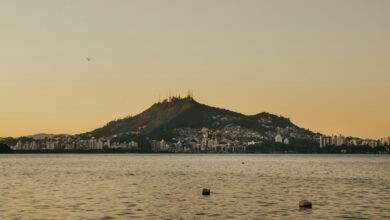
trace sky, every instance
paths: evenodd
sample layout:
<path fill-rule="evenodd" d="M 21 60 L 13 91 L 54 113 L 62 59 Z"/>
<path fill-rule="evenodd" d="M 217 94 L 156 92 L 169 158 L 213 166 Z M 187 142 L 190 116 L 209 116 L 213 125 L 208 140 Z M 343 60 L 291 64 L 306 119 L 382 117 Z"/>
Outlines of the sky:
<path fill-rule="evenodd" d="M 89 131 L 102 126 L 111 120 L 137 114 L 149 107 L 161 97 L 179 93 L 185 95 L 190 88 L 199 102 L 248 114 L 267 112 L 288 117 L 299 126 L 330 135 L 337 134 L 371 138 L 390 137 L 390 1 L 386 0 L 216 0 L 147 0 L 33 0 L 0 1 L 0 137 L 28 135 L 38 133 L 61 133 L 74 134 Z"/>

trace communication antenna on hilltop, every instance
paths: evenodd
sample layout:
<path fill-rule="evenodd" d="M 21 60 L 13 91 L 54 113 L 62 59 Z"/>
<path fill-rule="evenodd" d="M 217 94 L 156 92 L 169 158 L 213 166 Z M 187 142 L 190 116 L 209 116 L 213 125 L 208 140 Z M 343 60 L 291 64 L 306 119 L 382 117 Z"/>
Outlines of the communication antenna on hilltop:
<path fill-rule="evenodd" d="M 187 97 L 193 99 L 193 92 L 190 90 L 188 90 L 188 94 Z"/>

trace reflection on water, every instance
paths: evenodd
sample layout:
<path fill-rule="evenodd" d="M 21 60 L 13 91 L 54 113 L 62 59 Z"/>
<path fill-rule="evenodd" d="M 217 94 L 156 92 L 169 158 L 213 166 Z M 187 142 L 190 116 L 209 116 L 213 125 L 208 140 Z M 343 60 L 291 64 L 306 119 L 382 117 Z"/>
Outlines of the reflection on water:
<path fill-rule="evenodd" d="M 292 155 L 191 155 L 165 154 L 148 155 L 123 154 L 119 155 L 0 155 L 0 219 L 190 219 L 226 219 L 230 218 L 245 219 L 337 219 L 341 218 L 374 219 L 390 218 L 390 156 Z M 313 210 L 303 210 L 298 208 L 298 200 L 306 198 L 313 202 Z M 201 196 L 202 188 L 211 188 L 212 192 L 210 197 Z"/>

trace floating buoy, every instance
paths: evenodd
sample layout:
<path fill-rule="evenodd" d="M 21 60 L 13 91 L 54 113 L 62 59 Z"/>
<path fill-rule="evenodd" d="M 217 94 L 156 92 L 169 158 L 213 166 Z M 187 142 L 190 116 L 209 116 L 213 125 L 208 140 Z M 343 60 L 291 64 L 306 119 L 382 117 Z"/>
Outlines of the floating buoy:
<path fill-rule="evenodd" d="M 211 192 L 211 190 L 209 189 L 203 188 L 202 193 L 203 196 L 209 196 Z"/>
<path fill-rule="evenodd" d="M 300 200 L 299 203 L 299 207 L 302 208 L 312 208 L 312 202 L 311 202 L 307 200 Z"/>

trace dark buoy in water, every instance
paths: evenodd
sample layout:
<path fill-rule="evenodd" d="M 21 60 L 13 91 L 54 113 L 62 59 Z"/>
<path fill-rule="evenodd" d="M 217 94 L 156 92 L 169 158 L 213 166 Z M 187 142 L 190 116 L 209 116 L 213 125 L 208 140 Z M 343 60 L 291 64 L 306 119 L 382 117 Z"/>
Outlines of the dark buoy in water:
<path fill-rule="evenodd" d="M 312 208 L 312 202 L 311 202 L 307 200 L 300 200 L 299 203 L 299 207 L 302 208 Z"/>
<path fill-rule="evenodd" d="M 203 188 L 202 193 L 203 196 L 209 196 L 211 192 L 210 189 Z"/>
<path fill-rule="evenodd" d="M 245 164 L 245 162 L 242 162 L 242 164 Z"/>

